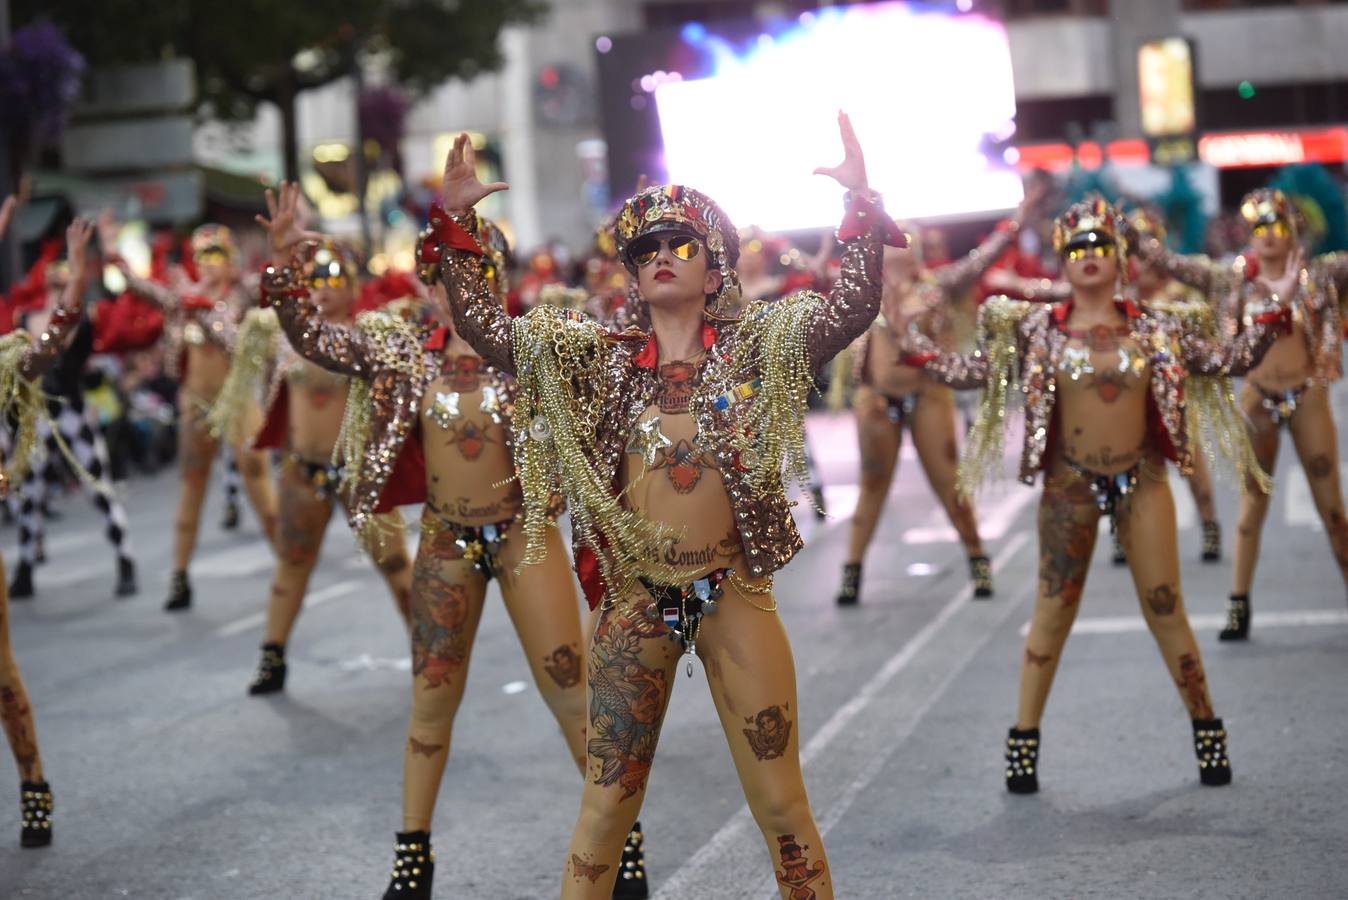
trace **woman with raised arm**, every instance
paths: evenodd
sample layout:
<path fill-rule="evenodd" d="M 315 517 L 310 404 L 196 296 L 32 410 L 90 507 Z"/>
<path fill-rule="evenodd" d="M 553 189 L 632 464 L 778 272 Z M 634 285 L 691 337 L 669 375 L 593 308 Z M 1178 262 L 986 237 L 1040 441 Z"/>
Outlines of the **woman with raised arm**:
<path fill-rule="evenodd" d="M 281 463 L 277 479 L 278 521 L 275 544 L 277 565 L 268 599 L 266 627 L 257 671 L 248 691 L 254 696 L 283 691 L 287 674 L 286 649 L 320 552 L 335 501 L 344 501 L 348 468 L 337 447 L 348 404 L 349 378 L 329 371 L 297 355 L 280 333 L 276 315 L 269 309 L 250 310 L 239 329 L 229 373 L 209 417 L 213 432 L 233 443 L 281 453 Z M 350 328 L 361 291 L 355 259 L 346 247 L 328 240 L 308 245 L 300 263 L 316 311 L 323 321 Z M 411 570 L 399 512 L 393 511 L 372 551 L 372 559 L 384 578 L 403 620 L 408 621 L 411 590 Z M 262 427 L 254 436 L 237 434 L 269 373 Z"/>
<path fill-rule="evenodd" d="M 1025 427 L 1019 479 L 1031 485 L 1042 469 L 1045 478 L 1039 516 L 1040 562 L 1038 597 L 1024 648 L 1017 719 L 1008 736 L 1006 786 L 1013 794 L 1038 791 L 1040 722 L 1060 657 L 1079 606 L 1101 516 L 1108 516 L 1126 552 L 1142 612 L 1191 719 L 1203 785 L 1225 785 L 1231 778 L 1223 721 L 1215 716 L 1198 647 L 1189 626 L 1180 587 L 1174 505 L 1167 479 L 1167 458 L 1188 472 L 1195 442 L 1215 430 L 1218 445 L 1243 473 L 1268 489 L 1267 479 L 1257 465 L 1227 391 L 1199 389 L 1194 377 L 1240 375 L 1255 366 L 1286 326 L 1287 314 L 1275 299 L 1241 336 L 1224 345 L 1184 328 L 1176 318 L 1144 310 L 1119 295 L 1127 264 L 1123 220 L 1105 200 L 1095 197 L 1071 206 L 1055 223 L 1054 239 L 1072 295 L 1068 301 L 1043 305 L 994 297 L 980 310 L 979 345 L 971 355 L 944 351 L 915 329 L 908 332 L 909 364 L 922 365 L 929 376 L 958 389 L 985 387 L 984 405 L 971 435 L 960 474 L 961 489 L 969 493 L 985 473 L 1001 467 L 1004 423 L 1013 394 L 1024 394 Z M 1260 283 L 1270 298 L 1286 290 L 1286 284 Z"/>
<path fill-rule="evenodd" d="M 39 383 L 43 374 L 57 362 L 81 317 L 80 297 L 85 277 L 86 248 L 93 229 L 90 222 L 77 220 L 66 230 L 70 274 L 60 301 L 48 319 L 45 329 L 37 338 L 20 328 L 0 338 L 0 416 L 17 421 L 10 459 L 0 458 L 0 499 L 8 489 L 12 477 L 24 473 L 37 440 L 36 423 L 49 413 Z M 47 846 L 52 840 L 53 796 L 42 765 L 31 707 L 13 652 L 9 634 L 9 611 L 3 563 L 0 559 L 0 718 L 20 776 L 21 821 L 21 847 Z M 0 239 L 8 222 L 9 202 L 0 209 Z M 78 463 L 75 470 L 84 474 Z"/>
<path fill-rule="evenodd" d="M 168 370 L 181 380 L 178 405 L 178 428 L 181 487 L 175 527 L 172 574 L 165 609 L 174 612 L 191 607 L 192 593 L 188 569 L 196 544 L 202 508 L 212 464 L 220 445 L 205 420 L 227 376 L 238 324 L 253 302 L 239 276 L 238 251 L 228 227 L 204 224 L 192 233 L 193 257 L 200 280 L 173 288 L 136 276 L 119 256 L 110 257 L 126 277 L 130 291 L 156 304 L 170 317 Z M 269 475 L 267 453 L 240 446 L 232 447 L 248 496 L 269 543 L 275 541 L 276 499 Z M 114 235 L 103 235 L 105 253 L 111 251 Z M 260 411 L 254 403 L 249 412 L 255 427 Z"/>
<path fill-rule="evenodd" d="M 297 186 L 286 184 L 277 200 L 268 195 L 273 262 L 262 283 L 295 350 L 308 360 L 350 378 L 347 430 L 344 441 L 349 519 L 358 533 L 370 529 L 376 513 L 402 504 L 425 501 L 420 540 L 413 568 L 411 611 L 412 709 L 404 758 L 403 830 L 396 835 L 394 871 L 385 898 L 430 898 L 435 861 L 430 848 L 432 818 L 489 581 L 496 579 L 541 695 L 556 718 L 576 765 L 583 770 L 585 719 L 579 606 L 564 544 L 554 529 L 535 555 L 539 565 L 519 570 L 526 548 L 522 490 L 514 478 L 509 421 L 515 390 L 514 379 L 479 356 L 454 328 L 443 302 L 438 305 L 439 327 L 427 337 L 388 313 L 363 314 L 350 326 L 323 319 L 304 276 L 302 243 L 314 238 L 296 225 Z M 494 225 L 483 222 L 472 238 L 491 252 L 474 258 L 475 270 L 500 314 L 504 316 L 506 239 Z M 534 513 L 543 519 L 555 516 L 561 508 L 553 504 Z"/>
<path fill-rule="evenodd" d="M 1200 257 L 1171 254 L 1155 237 L 1141 239 L 1141 255 L 1171 276 L 1206 293 L 1218 310 L 1218 327 L 1227 336 L 1240 334 L 1275 300 L 1292 309 L 1292 328 L 1246 377 L 1239 400 L 1261 468 L 1272 474 L 1277 459 L 1282 427 L 1287 426 L 1342 577 L 1348 585 L 1348 527 L 1340 484 L 1336 430 L 1328 387 L 1342 375 L 1340 317 L 1337 285 L 1348 276 L 1348 253 L 1329 254 L 1303 263 L 1298 244 L 1298 214 L 1282 191 L 1263 189 L 1247 194 L 1240 207 L 1241 216 L 1251 229 L 1250 251 L 1228 266 Z M 1219 636 L 1222 640 L 1247 640 L 1251 621 L 1251 590 L 1269 498 L 1264 492 L 1247 489 L 1242 493 L 1227 624 Z M 1289 284 L 1279 298 L 1268 298 L 1263 286 L 1272 279 Z"/>
<path fill-rule="evenodd" d="M 562 880 L 562 898 L 607 898 L 620 874 L 623 838 L 639 813 L 676 670 L 683 653 L 700 655 L 743 789 L 763 835 L 783 897 L 834 897 L 834 881 L 801 777 L 794 663 L 773 595 L 772 577 L 801 547 L 785 495 L 783 472 L 802 477 L 804 404 L 817 370 L 863 331 L 879 311 L 881 246 L 904 240 L 867 184 L 861 148 L 845 116 L 839 117 L 846 157 L 839 167 L 818 170 L 847 187 L 841 273 L 830 298 L 813 292 L 748 306 L 738 319 L 718 314 L 738 306 L 738 234 L 717 203 L 682 185 L 652 186 L 626 201 L 615 226 L 616 244 L 650 314 L 651 331 L 613 333 L 578 313 L 541 307 L 512 322 L 505 316 L 480 271 L 474 204 L 505 184 L 480 185 L 466 134 L 456 141 L 447 163 L 442 206 L 433 207 L 426 258 L 438 261 L 459 331 L 490 363 L 518 374 L 515 457 L 524 491 L 529 548 L 523 561 L 533 563 L 552 533 L 543 512 L 558 488 L 571 508 L 577 570 L 590 604 L 600 610 L 588 656 L 589 721 L 587 781 Z"/>
<path fill-rule="evenodd" d="M 934 270 L 925 267 L 919 243 L 906 249 L 885 250 L 882 313 L 854 347 L 859 384 L 852 397 L 860 449 L 860 493 L 852 519 L 837 604 L 848 605 L 859 603 L 864 557 L 879 521 L 897 466 L 905 427 L 909 430 L 927 481 L 939 500 L 967 553 L 974 597 L 987 598 L 993 595 L 991 567 L 980 537 L 973 505 L 956 490 L 957 451 L 954 394 L 950 389 L 923 378 L 919 369 L 903 365 L 899 345 L 908 321 L 919 315 L 935 341 L 952 350 L 955 307 L 1016 237 L 1022 223 L 1039 204 L 1043 191 L 1028 193 L 1014 217 L 960 261 Z"/>

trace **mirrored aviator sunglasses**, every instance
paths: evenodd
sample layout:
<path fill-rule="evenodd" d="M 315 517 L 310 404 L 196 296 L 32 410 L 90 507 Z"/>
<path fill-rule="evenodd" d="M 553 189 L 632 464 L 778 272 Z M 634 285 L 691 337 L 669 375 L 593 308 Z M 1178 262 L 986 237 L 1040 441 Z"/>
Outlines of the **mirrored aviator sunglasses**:
<path fill-rule="evenodd" d="M 1101 258 L 1114 256 L 1116 249 L 1115 244 L 1096 244 L 1087 246 L 1068 249 L 1068 261 L 1077 261 L 1088 258 Z"/>
<path fill-rule="evenodd" d="M 206 249 L 194 255 L 194 261 L 199 264 L 207 263 L 222 264 L 227 264 L 230 260 L 229 254 L 223 250 L 217 249 Z"/>
<path fill-rule="evenodd" d="M 1252 232 L 1254 237 L 1264 237 L 1270 234 L 1277 237 L 1282 238 L 1287 237 L 1290 233 L 1287 224 L 1280 220 L 1269 223 L 1261 223 L 1254 226 Z"/>
<path fill-rule="evenodd" d="M 656 259 L 662 247 L 667 247 L 672 255 L 681 260 L 688 261 L 698 256 L 702 247 L 701 243 L 697 238 L 687 235 L 676 235 L 666 238 L 651 236 L 640 238 L 633 242 L 629 252 L 632 260 L 636 266 L 641 267 L 648 265 Z"/>

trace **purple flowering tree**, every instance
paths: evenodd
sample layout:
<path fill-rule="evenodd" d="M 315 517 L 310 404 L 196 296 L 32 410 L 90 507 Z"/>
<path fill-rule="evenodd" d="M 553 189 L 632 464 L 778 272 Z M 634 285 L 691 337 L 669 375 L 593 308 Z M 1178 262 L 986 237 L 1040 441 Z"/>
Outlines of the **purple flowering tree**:
<path fill-rule="evenodd" d="M 15 183 L 24 165 L 41 145 L 58 139 L 68 120 L 71 109 L 79 95 L 85 64 L 84 57 L 68 43 L 61 30 L 50 22 L 38 20 L 15 31 L 9 45 L 0 49 L 0 130 L 7 141 Z"/>

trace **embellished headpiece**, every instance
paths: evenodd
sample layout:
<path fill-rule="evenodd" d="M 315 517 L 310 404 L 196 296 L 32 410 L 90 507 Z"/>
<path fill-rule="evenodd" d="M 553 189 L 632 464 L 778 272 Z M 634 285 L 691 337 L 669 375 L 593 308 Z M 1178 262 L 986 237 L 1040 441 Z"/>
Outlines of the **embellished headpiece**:
<path fill-rule="evenodd" d="M 324 237 L 312 245 L 312 249 L 304 263 L 305 278 L 312 284 L 317 284 L 321 281 L 329 284 L 335 284 L 342 279 L 353 282 L 357 279 L 358 269 L 353 251 L 347 246 L 328 237 Z"/>
<path fill-rule="evenodd" d="M 618 255 L 631 274 L 635 274 L 637 268 L 627 253 L 632 241 L 645 235 L 669 232 L 679 232 L 693 235 L 703 242 L 711 256 L 712 261 L 722 274 L 722 284 L 714 299 L 716 308 L 735 308 L 739 304 L 740 288 L 735 268 L 739 255 L 739 237 L 737 231 L 724 212 L 712 199 L 695 189 L 679 185 L 658 185 L 647 188 L 626 201 L 619 213 L 614 228 L 614 237 Z"/>
<path fill-rule="evenodd" d="M 199 259 L 204 255 L 214 253 L 224 254 L 231 263 L 237 258 L 238 250 L 230 229 L 226 226 L 212 223 L 200 226 L 194 230 L 191 236 L 191 248 L 194 259 Z"/>
<path fill-rule="evenodd" d="M 1285 223 L 1295 238 L 1298 232 L 1299 214 L 1294 204 L 1283 191 L 1269 188 L 1262 188 L 1251 192 L 1244 197 L 1240 206 L 1240 213 L 1247 224 L 1251 227 L 1263 224 L 1272 224 L 1278 221 Z"/>
<path fill-rule="evenodd" d="M 1138 207 L 1128 214 L 1127 220 L 1133 231 L 1140 236 L 1154 236 L 1157 240 L 1164 241 L 1167 234 L 1167 228 L 1165 220 L 1158 212 L 1146 207 Z"/>
<path fill-rule="evenodd" d="M 1092 193 L 1080 201 L 1069 206 L 1054 222 L 1053 241 L 1055 252 L 1060 256 L 1066 255 L 1069 250 L 1086 247 L 1112 245 L 1117 256 L 1119 276 L 1125 283 L 1128 279 L 1128 249 L 1123 216 L 1100 195 Z"/>

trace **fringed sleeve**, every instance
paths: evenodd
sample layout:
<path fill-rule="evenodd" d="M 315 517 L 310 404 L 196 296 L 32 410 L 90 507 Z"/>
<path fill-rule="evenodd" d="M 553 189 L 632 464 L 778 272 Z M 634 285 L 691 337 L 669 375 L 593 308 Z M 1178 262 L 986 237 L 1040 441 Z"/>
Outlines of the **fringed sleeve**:
<path fill-rule="evenodd" d="M 235 443 L 244 436 L 237 433 L 247 418 L 246 414 L 257 401 L 269 367 L 276 355 L 276 340 L 281 329 L 276 313 L 270 309 L 252 309 L 245 316 L 237 331 L 229 372 L 207 416 L 207 424 L 213 436 Z"/>

